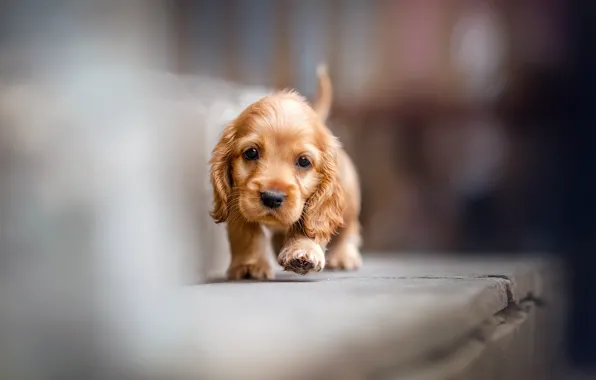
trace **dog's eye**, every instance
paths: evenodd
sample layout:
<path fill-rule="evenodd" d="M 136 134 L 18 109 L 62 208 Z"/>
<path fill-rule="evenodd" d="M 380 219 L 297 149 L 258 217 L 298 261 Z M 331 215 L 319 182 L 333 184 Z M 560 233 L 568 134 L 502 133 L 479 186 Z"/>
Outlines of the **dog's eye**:
<path fill-rule="evenodd" d="M 253 161 L 258 159 L 259 157 L 259 152 L 254 148 L 249 148 L 243 152 L 243 155 L 246 160 Z"/>
<path fill-rule="evenodd" d="M 304 156 L 302 156 L 298 158 L 297 163 L 298 166 L 305 169 L 310 167 L 311 165 L 311 164 L 310 160 L 306 157 Z"/>

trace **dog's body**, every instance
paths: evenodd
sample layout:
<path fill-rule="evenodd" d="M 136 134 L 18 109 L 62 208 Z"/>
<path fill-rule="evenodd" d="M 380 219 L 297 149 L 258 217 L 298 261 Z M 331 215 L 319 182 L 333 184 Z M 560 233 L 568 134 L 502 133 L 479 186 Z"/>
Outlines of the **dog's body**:
<path fill-rule="evenodd" d="M 211 164 L 211 178 L 214 190 L 214 206 L 211 214 L 217 223 L 226 222 L 232 257 L 228 273 L 230 279 L 254 278 L 259 279 L 270 279 L 274 276 L 266 254 L 266 239 L 262 228 L 269 228 L 273 233 L 272 243 L 279 263 L 284 269 L 303 274 L 325 268 L 350 270 L 358 268 L 362 262 L 359 251 L 360 243 L 360 191 L 356 169 L 349 157 L 325 125 L 332 101 L 332 86 L 325 69 L 319 69 L 319 94 L 312 107 L 297 93 L 290 91 L 281 91 L 265 97 L 249 106 L 225 129 L 219 142 L 214 149 Z"/>

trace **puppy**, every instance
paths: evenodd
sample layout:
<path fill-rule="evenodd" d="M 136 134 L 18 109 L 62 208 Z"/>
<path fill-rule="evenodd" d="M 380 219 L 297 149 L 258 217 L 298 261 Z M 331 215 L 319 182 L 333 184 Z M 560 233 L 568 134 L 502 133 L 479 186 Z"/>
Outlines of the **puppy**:
<path fill-rule="evenodd" d="M 267 239 L 262 228 L 272 231 L 271 239 L 278 263 L 286 270 L 302 274 L 320 271 L 324 268 L 352 270 L 361 267 L 359 214 L 360 210 L 360 191 L 358 177 L 353 163 L 325 124 L 332 102 L 332 88 L 331 81 L 324 66 L 320 66 L 317 71 L 319 81 L 317 97 L 312 107 L 295 91 L 279 91 L 263 98 L 248 107 L 226 127 L 212 153 L 211 163 L 211 180 L 214 192 L 213 208 L 211 214 L 216 223 L 226 222 L 232 258 L 226 275 L 232 280 L 251 278 L 260 280 L 273 279 L 274 274 L 267 256 Z"/>

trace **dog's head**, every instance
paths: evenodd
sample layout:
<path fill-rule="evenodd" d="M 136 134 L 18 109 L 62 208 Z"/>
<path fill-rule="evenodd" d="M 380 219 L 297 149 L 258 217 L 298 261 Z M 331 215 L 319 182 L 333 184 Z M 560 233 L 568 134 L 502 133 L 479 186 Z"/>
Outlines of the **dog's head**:
<path fill-rule="evenodd" d="M 220 140 L 214 149 L 211 164 L 211 178 L 214 189 L 214 205 L 211 215 L 218 223 L 233 218 L 284 228 L 298 227 L 314 240 L 327 241 L 333 232 L 342 224 L 343 202 L 342 188 L 338 181 L 337 154 L 339 143 L 324 124 L 323 120 L 303 98 L 294 92 L 284 91 L 266 97 L 251 105 L 225 129 Z"/>

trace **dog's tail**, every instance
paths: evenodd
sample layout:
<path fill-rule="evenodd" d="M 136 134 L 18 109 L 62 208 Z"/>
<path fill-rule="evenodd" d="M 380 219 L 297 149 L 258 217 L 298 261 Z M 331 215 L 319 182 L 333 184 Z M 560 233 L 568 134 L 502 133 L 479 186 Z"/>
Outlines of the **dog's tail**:
<path fill-rule="evenodd" d="M 326 64 L 322 63 L 317 66 L 318 88 L 315 100 L 313 104 L 313 108 L 324 122 L 326 121 L 329 115 L 333 99 L 333 90 L 331 80 L 329 76 Z"/>

